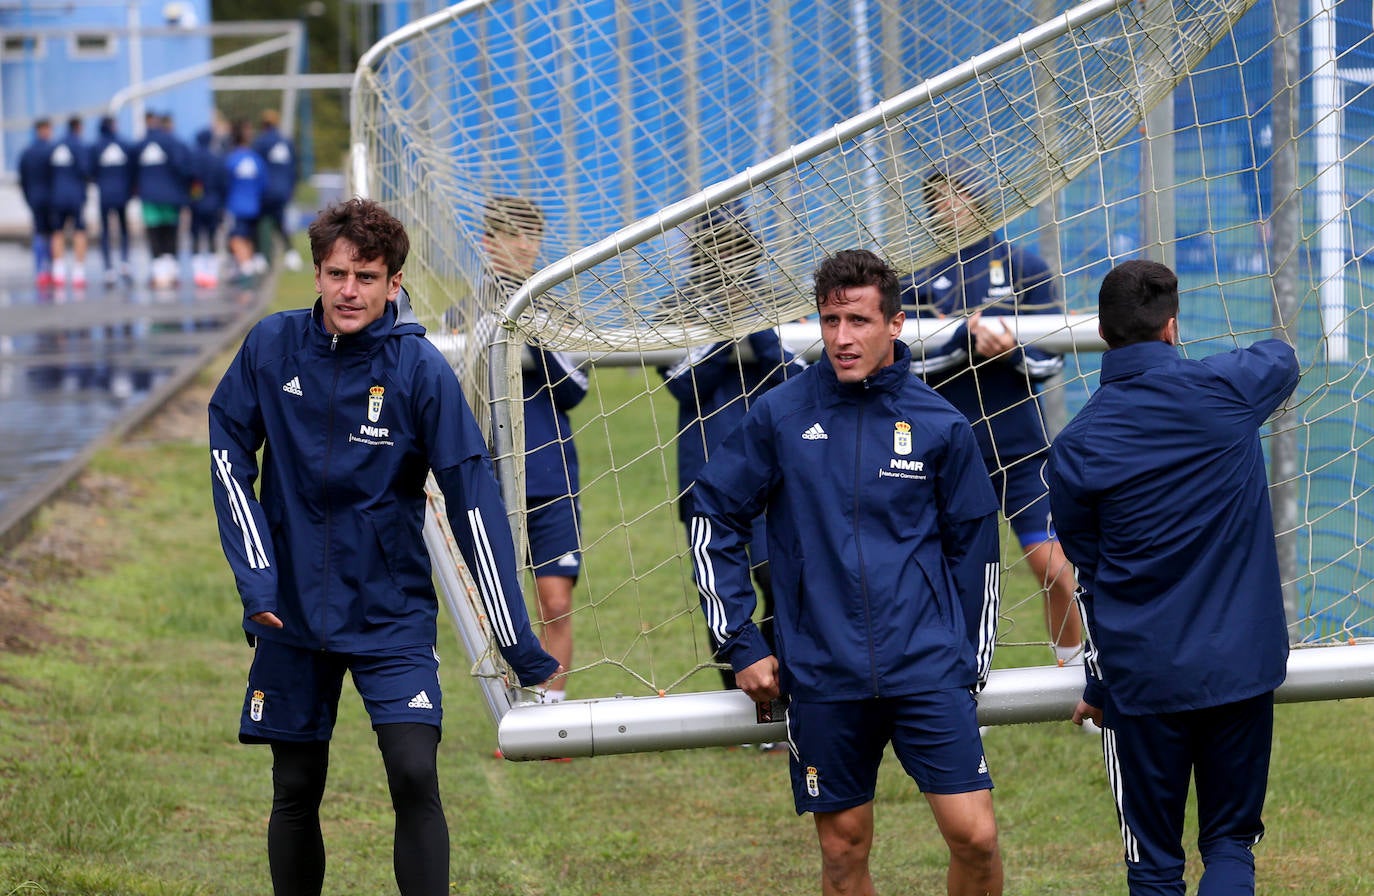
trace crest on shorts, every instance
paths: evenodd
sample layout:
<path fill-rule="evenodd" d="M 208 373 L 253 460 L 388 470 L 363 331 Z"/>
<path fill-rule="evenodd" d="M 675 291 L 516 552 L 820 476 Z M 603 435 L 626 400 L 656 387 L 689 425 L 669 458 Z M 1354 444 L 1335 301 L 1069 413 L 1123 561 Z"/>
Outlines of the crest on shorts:
<path fill-rule="evenodd" d="M 370 422 L 375 423 L 379 422 L 385 390 L 383 386 L 375 385 L 369 389 L 368 408 L 367 417 Z"/>
<path fill-rule="evenodd" d="M 250 702 L 250 710 L 249 714 L 252 721 L 257 722 L 261 722 L 263 718 L 263 713 L 265 702 L 265 694 L 263 691 L 254 689 Z"/>
<path fill-rule="evenodd" d="M 807 794 L 812 797 L 819 797 L 818 774 L 817 769 L 813 766 L 807 766 L 805 780 Z"/>
<path fill-rule="evenodd" d="M 897 421 L 894 427 L 894 442 L 893 449 L 895 454 L 904 456 L 912 453 L 911 423 L 903 421 Z"/>

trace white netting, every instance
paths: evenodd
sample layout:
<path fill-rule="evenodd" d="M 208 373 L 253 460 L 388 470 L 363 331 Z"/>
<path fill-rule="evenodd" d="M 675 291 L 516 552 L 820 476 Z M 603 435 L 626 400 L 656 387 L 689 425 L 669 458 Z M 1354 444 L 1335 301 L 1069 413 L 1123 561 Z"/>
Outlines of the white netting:
<path fill-rule="evenodd" d="M 483 207 L 494 196 L 525 196 L 544 211 L 542 267 L 512 304 L 514 337 L 587 353 L 596 361 L 590 395 L 572 414 L 582 467 L 584 571 L 575 596 L 578 669 L 571 687 L 582 695 L 713 686 L 694 674 L 709 664 L 675 505 L 678 410 L 657 370 L 689 348 L 798 319 L 811 311 L 809 273 L 824 253 L 869 246 L 911 271 L 994 229 L 1049 260 L 1068 311 L 1092 312 L 1099 280 L 1112 263 L 1148 249 L 1178 269 L 1184 289 L 1184 335 L 1194 356 L 1249 342 L 1281 323 L 1298 346 L 1305 370 L 1296 409 L 1271 434 L 1278 512 L 1297 642 L 1328 643 L 1374 634 L 1374 606 L 1362 553 L 1368 540 L 1369 342 L 1361 260 L 1370 243 L 1370 99 L 1354 72 L 1368 65 L 1369 8 L 1301 17 L 1287 0 L 1159 2 L 954 2 L 721 0 L 569 3 L 527 2 L 464 2 L 399 32 L 363 60 L 354 97 L 355 187 L 382 201 L 407 224 L 414 246 L 406 277 L 418 314 L 454 356 L 478 411 L 511 420 L 500 444 L 521 446 L 518 350 L 491 392 L 479 322 L 501 314 L 511 297 L 483 287 L 494 275 L 482 245 Z M 1001 665 L 1050 661 L 1037 587 L 1009 547 L 1004 644 Z M 1063 317 L 1033 332 L 1068 361 L 1063 379 L 1040 395 L 1048 409 L 1072 414 L 1095 384 L 1096 349 Z M 926 173 L 949 164 L 966 165 L 985 201 L 983 219 L 955 235 L 936 223 L 921 194 Z M 701 267 L 720 234 L 699 229 L 704 214 L 726 215 L 749 230 L 740 263 Z M 521 450 L 497 457 L 509 481 L 520 482 Z M 787 330 L 799 351 L 815 350 L 805 328 Z M 940 338 L 929 321 L 913 337 Z"/>

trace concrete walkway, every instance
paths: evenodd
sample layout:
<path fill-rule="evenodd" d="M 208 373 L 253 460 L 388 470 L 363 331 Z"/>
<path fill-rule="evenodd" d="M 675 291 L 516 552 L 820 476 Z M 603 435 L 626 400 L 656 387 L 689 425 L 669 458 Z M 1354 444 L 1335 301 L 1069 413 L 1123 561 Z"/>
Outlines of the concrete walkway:
<path fill-rule="evenodd" d="M 108 288 L 99 282 L 99 250 L 88 253 L 88 287 L 37 289 L 29 246 L 22 242 L 0 242 L 0 420 L 4 420 L 0 445 L 0 550 L 23 535 L 34 513 L 83 469 L 97 449 L 122 437 L 160 407 L 226 347 L 236 343 L 263 312 L 275 290 L 274 274 L 245 287 L 194 288 L 187 267 L 176 289 L 152 290 L 143 275 Z M 135 271 L 146 271 L 146 252 L 140 244 L 132 255 Z"/>

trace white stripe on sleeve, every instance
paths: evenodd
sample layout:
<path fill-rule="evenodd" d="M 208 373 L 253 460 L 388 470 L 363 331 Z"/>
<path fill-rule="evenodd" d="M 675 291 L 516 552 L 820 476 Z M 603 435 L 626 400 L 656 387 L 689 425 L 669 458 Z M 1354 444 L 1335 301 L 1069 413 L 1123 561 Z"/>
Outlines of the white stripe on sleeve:
<path fill-rule="evenodd" d="M 724 643 L 728 635 L 728 620 L 724 605 L 717 592 L 713 565 L 707 549 L 711 540 L 712 528 L 709 519 L 693 515 L 690 526 L 691 544 L 698 586 L 708 627 L 718 644 Z"/>
<path fill-rule="evenodd" d="M 511 646 L 517 643 L 515 627 L 506 602 L 498 567 L 489 540 L 480 508 L 473 507 L 466 512 L 473 538 L 478 586 L 494 635 L 501 646 Z"/>
<path fill-rule="evenodd" d="M 266 569 L 269 565 L 260 535 L 257 530 L 248 502 L 239 483 L 232 475 L 232 467 L 226 450 L 212 450 L 212 457 L 215 463 L 216 475 L 225 491 L 231 510 L 233 521 L 238 524 L 244 543 L 244 550 L 250 569 Z"/>

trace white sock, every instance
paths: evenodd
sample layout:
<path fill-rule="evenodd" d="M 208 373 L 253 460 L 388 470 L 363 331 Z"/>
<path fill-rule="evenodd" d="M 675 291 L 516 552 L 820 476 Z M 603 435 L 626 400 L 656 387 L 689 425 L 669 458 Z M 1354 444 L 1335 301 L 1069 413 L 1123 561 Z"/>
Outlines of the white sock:
<path fill-rule="evenodd" d="M 539 702 L 542 704 L 549 704 L 563 702 L 566 698 L 566 689 L 543 689 L 538 691 L 539 695 Z"/>
<path fill-rule="evenodd" d="M 1065 646 L 1055 645 L 1054 649 L 1055 655 L 1059 665 L 1083 665 L 1082 644 L 1078 645 Z"/>

